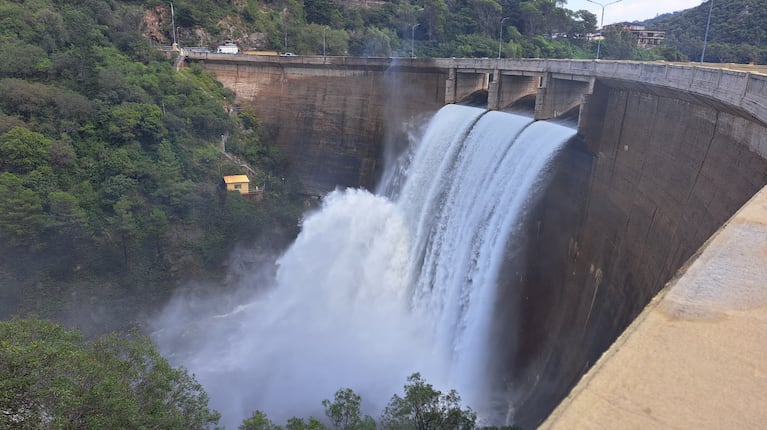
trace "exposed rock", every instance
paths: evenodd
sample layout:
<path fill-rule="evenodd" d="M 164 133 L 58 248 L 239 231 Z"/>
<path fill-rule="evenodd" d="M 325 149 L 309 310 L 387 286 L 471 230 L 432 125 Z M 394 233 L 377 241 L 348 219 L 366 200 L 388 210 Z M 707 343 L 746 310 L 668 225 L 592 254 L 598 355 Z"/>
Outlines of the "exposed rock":
<path fill-rule="evenodd" d="M 142 36 L 148 40 L 164 44 L 168 44 L 172 42 L 172 37 L 170 37 L 165 33 L 164 28 L 170 27 L 171 15 L 169 7 L 163 6 L 155 6 L 155 7 L 146 11 L 141 24 Z"/>

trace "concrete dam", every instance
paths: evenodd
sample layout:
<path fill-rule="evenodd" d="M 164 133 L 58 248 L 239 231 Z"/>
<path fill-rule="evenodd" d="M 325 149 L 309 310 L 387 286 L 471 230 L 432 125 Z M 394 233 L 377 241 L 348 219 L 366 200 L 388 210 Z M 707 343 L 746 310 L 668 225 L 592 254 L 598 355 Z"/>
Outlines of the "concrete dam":
<path fill-rule="evenodd" d="M 660 347 L 635 346 L 639 351 L 654 351 L 639 362 L 629 360 L 618 378 L 608 372 L 645 332 L 655 309 L 665 315 L 660 330 L 677 321 L 697 321 L 693 337 L 719 322 L 743 317 L 744 308 L 764 310 L 767 300 L 745 300 L 750 304 L 716 312 L 682 311 L 666 302 L 690 300 L 699 290 L 683 297 L 675 294 L 697 262 L 721 246 L 727 228 L 747 223 L 750 238 L 767 238 L 764 188 L 767 178 L 767 75 L 693 65 L 599 61 L 482 59 L 361 59 L 326 57 L 256 57 L 190 53 L 186 61 L 198 63 L 236 93 L 239 103 L 250 103 L 286 153 L 308 194 L 323 194 L 339 187 L 375 188 L 390 152 L 399 153 L 409 133 L 444 105 L 479 97 L 489 110 L 526 109 L 538 120 L 569 119 L 578 131 L 556 159 L 551 180 L 531 210 L 522 243 L 527 257 L 524 266 L 509 265 L 501 270 L 493 323 L 490 367 L 498 369 L 498 383 L 515 388 L 514 423 L 524 427 L 581 428 L 680 425 L 721 422 L 738 426 L 763 412 L 746 408 L 740 419 L 707 421 L 706 413 L 721 415 L 723 409 L 711 408 L 682 415 L 661 405 L 695 403 L 698 396 L 737 403 L 737 397 L 713 392 L 723 383 L 713 378 L 711 387 L 698 382 L 693 394 L 663 399 L 664 381 L 653 392 L 651 380 L 667 378 L 672 364 L 694 369 L 694 362 L 718 361 L 713 353 L 664 361 L 665 347 L 679 343 L 677 337 L 664 338 Z M 733 289 L 752 282 L 767 289 L 766 241 L 752 240 L 746 250 L 735 251 L 735 275 L 717 272 L 715 289 Z M 744 363 L 725 372 L 747 372 L 744 384 L 765 395 L 767 368 L 756 359 L 765 351 L 756 349 L 738 357 Z M 765 346 L 765 320 L 748 314 L 748 341 Z M 606 378 L 633 381 L 636 385 L 600 383 Z M 738 333 L 717 332 L 721 338 L 738 339 Z M 748 291 L 761 299 L 767 293 Z M 651 367 L 647 360 L 666 364 Z M 748 260 L 751 252 L 762 259 Z M 685 387 L 686 379 L 673 382 Z"/>

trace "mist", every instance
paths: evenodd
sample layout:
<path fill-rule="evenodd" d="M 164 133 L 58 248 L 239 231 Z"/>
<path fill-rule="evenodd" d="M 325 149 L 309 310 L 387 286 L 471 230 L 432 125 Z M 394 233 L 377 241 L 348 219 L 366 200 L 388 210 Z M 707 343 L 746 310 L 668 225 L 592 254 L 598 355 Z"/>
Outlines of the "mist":
<path fill-rule="evenodd" d="M 212 407 L 222 413 L 224 426 L 234 428 L 255 409 L 263 410 L 277 423 L 292 417 L 323 416 L 321 401 L 332 396 L 340 388 L 350 387 L 363 397 L 363 410 L 376 416 L 394 393 L 400 392 L 407 376 L 418 370 L 432 383 L 445 376 L 424 321 L 409 310 L 407 272 L 409 244 L 408 232 L 399 209 L 385 198 L 360 190 L 334 191 L 324 198 L 322 209 L 304 218 L 302 231 L 293 245 L 274 262 L 274 270 L 267 266 L 250 274 L 238 276 L 240 286 L 235 294 L 205 300 L 187 295 L 177 297 L 155 323 L 155 337 L 165 357 L 191 370 L 210 395 Z M 232 307 L 230 313 L 213 313 L 223 305 Z M 231 296 L 238 296 L 241 303 L 232 303 Z"/>

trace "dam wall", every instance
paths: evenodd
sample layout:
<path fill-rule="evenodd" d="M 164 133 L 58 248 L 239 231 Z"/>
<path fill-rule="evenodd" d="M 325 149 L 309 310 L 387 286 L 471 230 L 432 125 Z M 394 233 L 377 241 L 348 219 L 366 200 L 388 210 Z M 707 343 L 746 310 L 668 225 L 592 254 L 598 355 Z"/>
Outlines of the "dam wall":
<path fill-rule="evenodd" d="M 759 122 L 717 108 L 715 102 L 637 86 L 623 81 L 598 80 L 587 106 L 582 106 L 580 137 L 557 161 L 555 179 L 534 214 L 528 244 L 528 259 L 524 282 L 507 284 L 527 300 L 516 309 L 507 309 L 506 326 L 518 327 L 515 346 L 500 356 L 508 365 L 506 379 L 513 386 L 527 387 L 524 398 L 516 399 L 518 412 L 515 422 L 526 428 L 537 425 L 588 369 L 696 251 L 736 211 L 767 183 L 767 161 L 751 148 L 765 148 L 767 129 Z"/>
<path fill-rule="evenodd" d="M 383 148 L 406 143 L 407 127 L 414 127 L 445 103 L 481 84 L 489 87 L 489 108 L 503 109 L 519 98 L 536 94 L 535 116 L 541 120 L 576 111 L 578 136 L 556 159 L 550 186 L 530 210 L 524 267 L 509 263 L 500 289 L 493 345 L 500 384 L 509 389 L 513 421 L 526 429 L 541 423 L 587 371 L 718 228 L 767 183 L 767 75 L 692 65 L 600 61 L 460 59 L 405 60 L 401 65 L 381 60 L 319 67 L 301 59 L 265 64 L 218 63 L 209 59 L 203 64 L 242 100 L 254 103 L 264 123 L 275 128 L 278 139 L 310 191 L 322 193 L 337 185 L 372 187 L 384 156 Z M 471 77 L 471 82 L 455 82 L 463 76 Z M 510 261 L 520 250 L 509 249 Z"/>
<path fill-rule="evenodd" d="M 426 117 L 444 105 L 447 70 L 420 68 L 416 71 L 402 65 L 386 63 L 348 64 L 335 64 L 320 68 L 307 66 L 301 63 L 264 61 L 254 62 L 231 62 L 207 59 L 204 68 L 214 73 L 217 79 L 235 92 L 239 104 L 252 104 L 263 125 L 269 130 L 272 139 L 287 155 L 295 174 L 299 177 L 306 193 L 320 195 L 332 190 L 337 186 L 372 188 L 380 172 L 380 164 L 384 157 L 383 149 L 388 142 L 391 146 L 407 146 L 407 127 L 419 125 Z"/>

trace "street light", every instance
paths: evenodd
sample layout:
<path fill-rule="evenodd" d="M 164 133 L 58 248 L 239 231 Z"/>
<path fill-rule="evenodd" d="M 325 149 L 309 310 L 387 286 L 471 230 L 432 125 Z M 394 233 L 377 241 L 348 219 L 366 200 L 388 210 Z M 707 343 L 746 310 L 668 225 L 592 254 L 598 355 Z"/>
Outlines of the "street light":
<path fill-rule="evenodd" d="M 286 19 L 287 11 L 287 7 L 283 8 L 282 19 L 284 34 L 284 52 L 287 52 L 288 34 Z"/>
<path fill-rule="evenodd" d="M 323 57 L 327 56 L 326 55 L 326 31 L 328 28 L 328 26 L 324 26 L 323 29 Z"/>
<path fill-rule="evenodd" d="M 592 0 L 586 0 L 589 2 L 600 6 L 602 10 L 601 13 L 601 20 L 600 27 L 602 32 L 604 31 L 604 12 L 606 7 L 613 4 L 618 3 L 623 0 L 618 0 L 603 4 L 597 2 Z M 598 41 L 598 46 L 596 56 L 596 60 L 598 60 L 600 55 L 601 41 L 604 36 L 602 33 Z"/>
<path fill-rule="evenodd" d="M 411 26 L 411 58 L 415 58 L 414 53 L 414 32 L 415 28 L 419 26 L 421 24 L 415 24 Z"/>
<path fill-rule="evenodd" d="M 171 1 L 170 5 L 172 20 L 172 26 L 173 46 L 177 46 L 176 28 L 175 25 L 175 18 L 173 4 Z"/>
<path fill-rule="evenodd" d="M 499 45 L 498 56 L 499 60 L 501 57 L 502 39 L 503 23 L 507 20 L 511 18 L 509 17 L 503 17 L 500 24 L 499 39 Z"/>
<path fill-rule="evenodd" d="M 705 33 L 702 51 L 700 59 L 700 63 L 704 63 L 704 58 L 710 26 L 714 0 L 710 0 L 710 6 Z"/>

